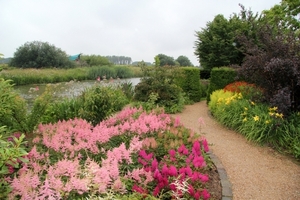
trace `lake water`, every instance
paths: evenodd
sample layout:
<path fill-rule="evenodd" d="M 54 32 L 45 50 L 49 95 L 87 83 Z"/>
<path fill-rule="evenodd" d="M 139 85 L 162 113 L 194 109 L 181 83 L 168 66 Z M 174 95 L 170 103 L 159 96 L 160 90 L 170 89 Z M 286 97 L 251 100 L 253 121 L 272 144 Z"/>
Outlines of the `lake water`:
<path fill-rule="evenodd" d="M 131 78 L 127 79 L 112 80 L 102 81 L 75 81 L 65 82 L 53 84 L 49 84 L 50 87 L 53 87 L 54 92 L 53 94 L 55 98 L 68 98 L 75 97 L 81 94 L 84 90 L 97 84 L 106 85 L 110 84 L 108 85 L 118 84 L 126 82 L 131 82 L 133 86 L 137 85 L 140 81 L 140 78 Z M 30 107 L 35 99 L 45 91 L 47 84 L 31 84 L 29 85 L 19 86 L 15 86 L 15 89 L 20 95 L 22 97 L 26 100 Z"/>

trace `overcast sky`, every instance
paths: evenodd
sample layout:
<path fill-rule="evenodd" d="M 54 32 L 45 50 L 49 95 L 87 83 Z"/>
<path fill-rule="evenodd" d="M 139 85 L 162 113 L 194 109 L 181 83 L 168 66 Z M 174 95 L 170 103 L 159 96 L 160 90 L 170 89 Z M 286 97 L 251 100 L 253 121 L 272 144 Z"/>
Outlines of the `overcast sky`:
<path fill-rule="evenodd" d="M 176 58 L 181 55 L 187 56 L 194 65 L 199 65 L 197 59 L 194 55 L 194 43 L 197 39 L 194 32 L 206 27 L 206 23 L 213 20 L 217 14 L 222 14 L 227 18 L 233 13 L 239 13 L 240 10 L 239 3 L 255 12 L 260 12 L 273 6 L 280 3 L 280 0 L 0 0 L 0 53 L 4 54 L 4 57 L 12 57 L 16 49 L 27 42 L 38 41 L 47 42 L 56 46 L 64 51 L 69 55 L 73 55 L 81 53 L 86 54 L 127 56 L 132 58 L 133 61 L 141 61 L 154 62 L 154 56 L 161 53 Z"/>

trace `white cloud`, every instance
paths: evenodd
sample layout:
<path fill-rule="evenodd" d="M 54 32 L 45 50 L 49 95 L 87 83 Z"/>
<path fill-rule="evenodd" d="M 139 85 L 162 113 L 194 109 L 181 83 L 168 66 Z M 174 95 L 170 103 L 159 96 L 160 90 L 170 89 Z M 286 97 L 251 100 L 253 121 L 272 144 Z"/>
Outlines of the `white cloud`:
<path fill-rule="evenodd" d="M 1 28 L 0 35 L 1 40 L 0 51 L 7 57 L 11 57 L 18 47 L 28 42 L 36 40 L 50 43 L 60 48 L 70 54 L 78 54 L 76 53 L 107 55 L 120 55 L 129 56 L 134 60 L 141 60 L 153 62 L 155 55 L 162 53 L 175 58 L 181 55 L 185 55 L 196 65 L 198 65 L 194 52 L 195 31 L 198 31 L 205 27 L 207 22 L 212 20 L 218 14 L 222 14 L 227 18 L 233 13 L 238 13 L 240 10 L 239 3 L 242 3 L 246 8 L 250 8 L 255 12 L 260 12 L 265 9 L 269 9 L 274 5 L 280 3 L 280 0 L 251 1 L 243 0 L 152 0 L 108 0 L 110 1 L 82 0 L 43 0 L 39 1 L 31 0 L 12 0 L 8 1 L 0 0 L 0 24 Z"/>

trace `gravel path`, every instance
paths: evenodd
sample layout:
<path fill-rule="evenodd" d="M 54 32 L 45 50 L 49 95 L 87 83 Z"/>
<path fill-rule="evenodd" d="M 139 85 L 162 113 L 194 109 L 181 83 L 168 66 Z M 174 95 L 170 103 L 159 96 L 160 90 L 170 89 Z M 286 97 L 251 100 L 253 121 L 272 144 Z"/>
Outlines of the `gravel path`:
<path fill-rule="evenodd" d="M 195 131 L 203 133 L 211 145 L 211 150 L 220 160 L 226 170 L 229 180 L 232 185 L 233 195 L 233 199 L 240 200 L 269 200 L 267 199 L 274 200 L 280 199 L 285 200 L 300 200 L 300 165 L 292 161 L 291 159 L 276 152 L 270 148 L 258 146 L 248 141 L 241 135 L 225 128 L 217 122 L 209 115 L 207 106 L 205 101 L 186 106 L 183 112 L 178 114 L 174 114 L 173 116 L 179 116 L 182 123 L 188 128 L 190 128 Z M 200 117 L 204 120 L 205 124 L 200 127 L 199 119 Z"/>

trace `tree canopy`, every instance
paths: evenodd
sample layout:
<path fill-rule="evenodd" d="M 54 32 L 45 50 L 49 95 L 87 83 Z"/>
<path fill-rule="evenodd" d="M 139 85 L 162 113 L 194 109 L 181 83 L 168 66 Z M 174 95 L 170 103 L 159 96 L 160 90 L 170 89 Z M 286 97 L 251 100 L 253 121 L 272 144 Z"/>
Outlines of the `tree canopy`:
<path fill-rule="evenodd" d="M 236 14 L 228 20 L 222 15 L 220 14 L 215 17 L 213 21 L 207 23 L 206 28 L 204 28 L 200 31 L 196 31 L 196 35 L 197 39 L 195 42 L 195 54 L 200 62 L 201 66 L 205 69 L 211 69 L 215 67 L 227 66 L 231 64 L 239 64 L 242 62 L 243 56 L 237 47 L 237 43 L 235 39 L 236 34 L 238 30 L 243 31 L 246 27 L 241 19 Z"/>
<path fill-rule="evenodd" d="M 28 42 L 18 48 L 14 54 L 14 56 L 11 61 L 10 64 L 12 66 L 22 68 L 34 68 L 53 67 L 64 68 L 73 67 L 74 65 L 75 64 L 70 61 L 69 60 L 67 54 L 59 48 L 56 47 L 46 42 L 36 41 L 32 41 L 34 42 Z"/>
<path fill-rule="evenodd" d="M 166 55 L 164 54 L 159 54 L 155 57 L 158 57 L 159 61 L 159 65 L 162 66 L 167 66 L 165 65 L 171 66 L 175 66 L 176 63 L 175 62 L 174 58 Z"/>
<path fill-rule="evenodd" d="M 191 62 L 188 58 L 188 57 L 182 55 L 180 56 L 174 61 L 178 62 L 180 66 L 193 66 Z"/>

